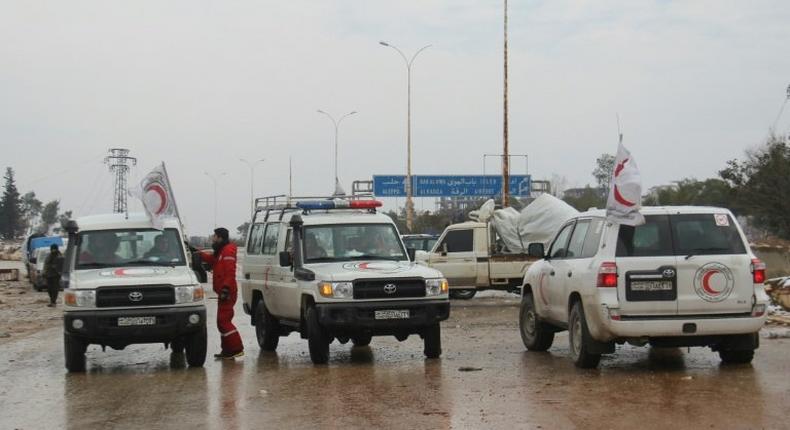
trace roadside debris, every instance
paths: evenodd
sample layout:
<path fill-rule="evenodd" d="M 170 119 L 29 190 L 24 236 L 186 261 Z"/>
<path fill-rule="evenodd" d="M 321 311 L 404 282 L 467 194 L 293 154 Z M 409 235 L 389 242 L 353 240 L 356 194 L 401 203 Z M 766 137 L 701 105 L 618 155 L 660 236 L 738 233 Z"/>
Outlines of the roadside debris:
<path fill-rule="evenodd" d="M 482 368 L 474 367 L 469 367 L 463 366 L 465 367 L 461 367 L 457 370 L 464 372 L 478 371 L 482 371 L 483 370 Z"/>

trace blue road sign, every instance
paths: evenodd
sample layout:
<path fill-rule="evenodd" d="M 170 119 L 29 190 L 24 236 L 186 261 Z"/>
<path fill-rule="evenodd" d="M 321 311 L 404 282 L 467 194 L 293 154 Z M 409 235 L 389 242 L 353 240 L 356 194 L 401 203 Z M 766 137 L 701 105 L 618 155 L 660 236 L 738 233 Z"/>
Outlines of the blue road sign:
<path fill-rule="evenodd" d="M 414 175 L 412 179 L 413 193 L 415 197 L 492 197 L 502 193 L 502 177 L 493 175 Z M 393 175 L 381 176 L 377 175 L 373 177 L 374 187 L 374 194 L 379 197 L 406 197 L 405 175 Z M 510 193 L 514 196 L 525 197 L 530 195 L 531 189 L 531 175 L 511 175 L 510 180 Z"/>

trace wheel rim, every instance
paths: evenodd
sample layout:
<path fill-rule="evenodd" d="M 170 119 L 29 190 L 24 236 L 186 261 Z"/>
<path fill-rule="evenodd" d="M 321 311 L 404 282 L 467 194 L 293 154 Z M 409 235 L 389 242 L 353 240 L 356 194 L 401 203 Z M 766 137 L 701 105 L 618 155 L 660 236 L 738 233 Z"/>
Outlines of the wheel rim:
<path fill-rule="evenodd" d="M 535 337 L 536 329 L 536 318 L 534 313 L 532 309 L 527 309 L 524 314 L 522 325 L 522 329 L 525 335 L 528 339 L 532 339 Z"/>
<path fill-rule="evenodd" d="M 570 339 L 572 354 L 576 357 L 581 349 L 581 321 L 578 315 L 574 314 L 571 326 Z"/>

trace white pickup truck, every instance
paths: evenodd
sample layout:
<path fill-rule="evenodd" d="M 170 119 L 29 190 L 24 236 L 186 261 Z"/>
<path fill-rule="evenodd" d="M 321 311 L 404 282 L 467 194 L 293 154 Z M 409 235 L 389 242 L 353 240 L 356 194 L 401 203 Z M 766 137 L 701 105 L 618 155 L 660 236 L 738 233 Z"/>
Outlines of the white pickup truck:
<path fill-rule="evenodd" d="M 440 271 L 449 282 L 450 298 L 463 299 L 471 299 L 479 290 L 494 289 L 518 292 L 521 286 L 524 275 L 531 264 L 538 259 L 522 254 L 502 253 L 503 245 L 491 223 L 469 221 L 448 226 L 430 253 L 420 253 L 424 264 Z"/>

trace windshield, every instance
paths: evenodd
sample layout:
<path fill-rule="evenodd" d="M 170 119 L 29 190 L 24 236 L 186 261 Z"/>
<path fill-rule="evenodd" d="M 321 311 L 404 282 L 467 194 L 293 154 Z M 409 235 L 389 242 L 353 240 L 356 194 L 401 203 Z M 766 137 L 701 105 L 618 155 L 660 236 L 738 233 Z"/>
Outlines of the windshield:
<path fill-rule="evenodd" d="M 114 230 L 84 231 L 79 233 L 78 238 L 76 269 L 84 269 L 133 265 L 146 266 L 168 266 L 185 265 L 185 260 L 177 229 L 156 230 L 152 229 L 130 229 L 128 230 Z"/>
<path fill-rule="evenodd" d="M 305 227 L 304 248 L 305 263 L 357 260 L 374 260 L 379 259 L 401 261 L 407 258 L 396 230 L 392 224 L 351 224 L 349 225 L 337 225 L 311 226 Z"/>

